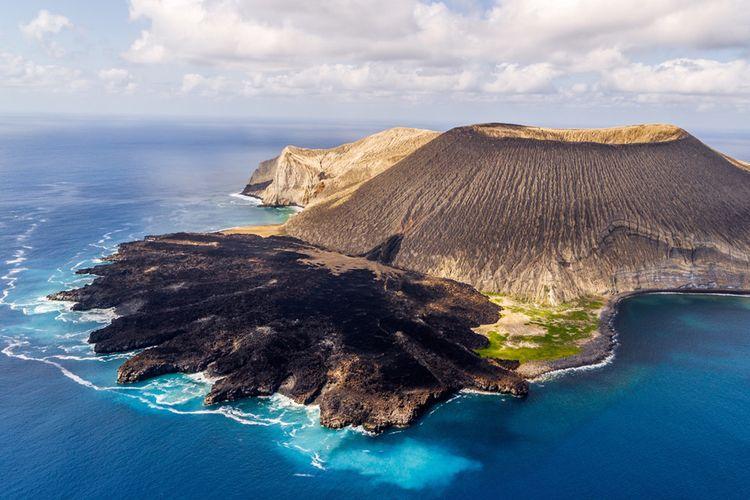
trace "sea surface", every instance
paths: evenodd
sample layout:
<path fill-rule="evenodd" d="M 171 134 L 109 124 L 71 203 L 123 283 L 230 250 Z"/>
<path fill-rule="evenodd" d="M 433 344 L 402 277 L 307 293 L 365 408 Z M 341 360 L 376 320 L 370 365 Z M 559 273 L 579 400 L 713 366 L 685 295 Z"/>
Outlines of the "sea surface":
<path fill-rule="evenodd" d="M 115 385 L 116 368 L 128 355 L 95 356 L 85 338 L 112 318 L 111 311 L 78 313 L 43 298 L 49 293 L 86 284 L 91 278 L 74 274 L 114 251 L 118 243 L 153 234 L 182 230 L 205 231 L 243 224 L 279 223 L 291 215 L 291 209 L 259 208 L 254 200 L 236 195 L 258 161 L 274 156 L 285 144 L 327 147 L 359 137 L 377 128 L 284 123 L 125 121 L 41 118 L 0 118 L 0 350 L 0 498 L 146 498 L 157 497 L 270 498 L 413 498 L 750 498 L 750 297 L 660 294 L 627 299 L 616 319 L 620 339 L 614 359 L 603 367 L 569 372 L 532 386 L 526 399 L 464 393 L 437 407 L 413 427 L 373 437 L 354 429 L 334 431 L 319 427 L 317 412 L 275 397 L 207 408 L 200 403 L 209 386 L 200 376 L 170 375 L 133 386 Z M 750 143 L 745 135 L 711 136 L 709 145 L 749 160 Z"/>

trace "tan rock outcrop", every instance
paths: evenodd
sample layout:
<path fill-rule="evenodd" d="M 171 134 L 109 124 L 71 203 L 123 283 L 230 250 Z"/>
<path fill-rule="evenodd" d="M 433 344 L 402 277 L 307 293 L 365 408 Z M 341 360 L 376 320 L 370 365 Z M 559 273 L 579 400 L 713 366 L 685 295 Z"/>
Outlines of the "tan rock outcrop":
<path fill-rule="evenodd" d="M 278 157 L 261 162 L 242 193 L 260 198 L 265 205 L 294 205 L 305 206 L 336 193 L 353 188 L 379 174 L 439 135 L 439 132 L 410 128 L 393 128 L 375 134 L 355 142 L 328 149 L 312 149 L 286 146 Z"/>

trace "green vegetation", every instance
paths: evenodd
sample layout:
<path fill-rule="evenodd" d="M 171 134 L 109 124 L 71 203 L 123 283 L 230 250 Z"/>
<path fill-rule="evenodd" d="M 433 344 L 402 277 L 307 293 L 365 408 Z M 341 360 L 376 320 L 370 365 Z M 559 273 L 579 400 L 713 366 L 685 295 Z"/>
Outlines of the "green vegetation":
<path fill-rule="evenodd" d="M 522 361 L 555 359 L 577 354 L 580 349 L 576 342 L 591 335 L 598 327 L 598 312 L 603 306 L 603 302 L 593 298 L 584 298 L 557 306 L 544 306 L 511 300 L 499 294 L 487 294 L 492 301 L 500 305 L 507 311 L 528 316 L 529 334 L 511 334 L 502 330 L 502 320 L 496 325 L 498 328 L 486 332 L 490 342 L 488 347 L 477 350 L 478 354 L 484 357 L 505 359 Z"/>

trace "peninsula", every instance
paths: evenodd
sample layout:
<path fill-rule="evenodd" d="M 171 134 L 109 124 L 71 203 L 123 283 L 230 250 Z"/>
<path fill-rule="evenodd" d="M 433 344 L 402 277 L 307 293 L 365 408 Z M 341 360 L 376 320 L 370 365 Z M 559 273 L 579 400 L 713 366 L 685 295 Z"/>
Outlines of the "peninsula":
<path fill-rule="evenodd" d="M 750 171 L 748 165 L 711 149 L 683 129 L 669 125 L 642 125 L 604 129 L 549 129 L 502 124 L 484 124 L 456 128 L 444 133 L 398 127 L 327 151 L 288 147 L 277 158 L 261 163 L 243 191 L 270 205 L 298 205 L 306 207 L 282 226 L 270 228 L 237 228 L 218 234 L 182 234 L 161 236 L 122 245 L 110 264 L 82 271 L 98 275 L 93 284 L 52 297 L 76 302 L 75 309 L 114 307 L 122 317 L 90 336 L 97 352 L 120 352 L 151 346 L 126 362 L 119 371 L 118 382 L 127 383 L 171 372 L 205 372 L 216 379 L 206 404 L 278 392 L 306 404 L 319 404 L 324 426 L 361 425 L 372 431 L 408 424 L 431 405 L 464 388 L 524 395 L 529 380 L 553 370 L 599 362 L 612 352 L 613 336 L 609 323 L 619 296 L 644 290 L 750 290 Z"/>
<path fill-rule="evenodd" d="M 332 427 L 359 425 L 373 432 L 394 425 L 406 425 L 431 405 L 465 388 L 524 395 L 528 384 L 510 369 L 518 365 L 479 357 L 473 350 L 489 345 L 486 338 L 470 329 L 495 320 L 500 309 L 468 285 L 393 268 L 369 260 L 328 252 L 291 238 L 262 238 L 254 235 L 172 234 L 124 244 L 108 264 L 79 272 L 99 276 L 91 285 L 53 295 L 52 299 L 76 301 L 75 309 L 114 308 L 123 316 L 90 335 L 96 353 L 111 353 L 150 347 L 127 360 L 118 370 L 118 383 L 130 383 L 173 372 L 204 372 L 216 380 L 205 400 L 208 405 L 254 396 L 269 396 L 277 392 L 303 404 L 320 404 L 322 424 Z"/>

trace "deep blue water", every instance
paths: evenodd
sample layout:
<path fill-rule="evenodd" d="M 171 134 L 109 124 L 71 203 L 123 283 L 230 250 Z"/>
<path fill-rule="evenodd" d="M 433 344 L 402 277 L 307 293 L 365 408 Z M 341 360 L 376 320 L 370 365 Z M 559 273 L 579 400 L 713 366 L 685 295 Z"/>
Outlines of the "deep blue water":
<path fill-rule="evenodd" d="M 286 143 L 325 147 L 358 137 L 369 130 L 304 125 L 16 120 L 0 121 L 0 349 L 0 497 L 301 497 L 402 497 L 631 498 L 637 496 L 672 498 L 749 498 L 750 487 L 750 298 L 688 295 L 649 295 L 626 301 L 617 320 L 621 340 L 614 361 L 605 367 L 570 373 L 534 386 L 526 399 L 463 394 L 440 406 L 412 428 L 372 438 L 352 430 L 332 431 L 318 427 L 316 413 L 278 398 L 247 401 L 218 409 L 206 409 L 199 404 L 208 387 L 200 377 L 168 376 L 133 387 L 115 387 L 115 371 L 124 356 L 94 356 L 84 338 L 108 320 L 108 312 L 78 314 L 42 298 L 50 292 L 87 282 L 73 271 L 114 250 L 117 243 L 150 234 L 179 230 L 207 230 L 236 225 L 280 222 L 290 211 L 259 208 L 250 200 L 234 196 L 257 161 L 273 156 Z M 732 137 L 740 149 L 748 143 Z"/>

